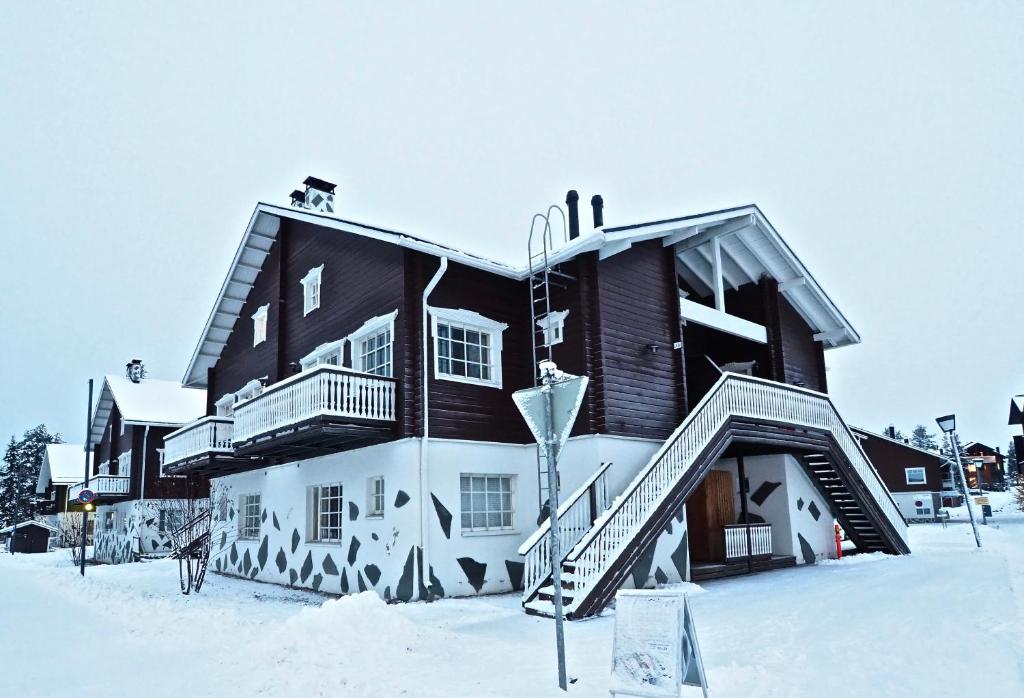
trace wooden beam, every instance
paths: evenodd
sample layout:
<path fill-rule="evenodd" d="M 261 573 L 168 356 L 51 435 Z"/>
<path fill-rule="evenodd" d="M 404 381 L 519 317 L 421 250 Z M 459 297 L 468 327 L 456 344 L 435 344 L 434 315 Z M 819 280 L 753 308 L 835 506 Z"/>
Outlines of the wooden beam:
<path fill-rule="evenodd" d="M 720 238 L 716 236 L 710 240 L 710 248 L 712 268 L 712 281 L 714 292 L 715 306 L 718 311 L 725 313 L 725 304 L 721 253 Z"/>
<path fill-rule="evenodd" d="M 826 342 L 832 342 L 841 338 L 846 334 L 847 330 L 841 327 L 825 331 L 816 333 L 812 336 L 814 341 Z"/>
<path fill-rule="evenodd" d="M 633 240 L 629 239 L 626 239 L 607 243 L 599 249 L 599 259 L 603 260 L 614 255 L 627 250 L 631 248 Z"/>
<path fill-rule="evenodd" d="M 699 232 L 700 228 L 696 226 L 688 226 L 663 238 L 663 246 L 667 247 L 672 246 L 686 239 L 691 237 Z"/>
<path fill-rule="evenodd" d="M 806 277 L 800 276 L 780 283 L 778 289 L 781 292 L 786 292 L 799 287 L 806 285 Z"/>
<path fill-rule="evenodd" d="M 738 219 L 735 219 L 719 225 L 714 226 L 686 239 L 679 242 L 677 251 L 683 251 L 704 245 L 716 237 L 722 237 L 735 234 L 752 226 L 754 222 L 752 215 L 746 215 Z"/>

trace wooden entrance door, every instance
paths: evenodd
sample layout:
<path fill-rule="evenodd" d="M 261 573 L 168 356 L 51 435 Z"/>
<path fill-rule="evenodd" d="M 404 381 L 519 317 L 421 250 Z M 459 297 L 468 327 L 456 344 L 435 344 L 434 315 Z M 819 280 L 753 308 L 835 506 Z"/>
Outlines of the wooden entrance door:
<path fill-rule="evenodd" d="M 710 470 L 704 479 L 687 502 L 687 519 L 689 546 L 691 558 L 696 561 L 716 562 L 725 561 L 724 534 L 724 525 L 736 523 L 735 508 L 735 499 L 732 474 L 728 471 Z"/>

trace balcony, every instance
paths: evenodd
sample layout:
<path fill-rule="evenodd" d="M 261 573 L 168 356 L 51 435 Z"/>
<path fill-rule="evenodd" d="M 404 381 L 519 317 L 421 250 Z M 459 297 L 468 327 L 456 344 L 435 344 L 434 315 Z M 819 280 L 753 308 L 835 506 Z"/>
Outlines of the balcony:
<path fill-rule="evenodd" d="M 131 478 L 127 476 L 107 475 L 97 475 L 89 479 L 88 488 L 96 494 L 98 503 L 102 503 L 106 500 L 124 498 L 129 495 Z M 78 500 L 79 495 L 86 486 L 83 482 L 70 487 L 68 493 L 69 502 L 74 502 Z"/>
<path fill-rule="evenodd" d="M 233 443 L 236 457 L 256 456 L 281 458 L 310 457 L 357 448 L 396 439 L 397 380 L 329 365 L 320 365 L 270 386 L 258 396 L 236 404 L 234 410 Z"/>
<path fill-rule="evenodd" d="M 243 470 L 254 464 L 250 459 L 235 459 L 232 440 L 233 434 L 233 419 L 228 417 L 206 416 L 186 425 L 165 437 L 161 461 L 163 472 L 168 475 L 202 474 L 207 475 L 226 474 Z"/>

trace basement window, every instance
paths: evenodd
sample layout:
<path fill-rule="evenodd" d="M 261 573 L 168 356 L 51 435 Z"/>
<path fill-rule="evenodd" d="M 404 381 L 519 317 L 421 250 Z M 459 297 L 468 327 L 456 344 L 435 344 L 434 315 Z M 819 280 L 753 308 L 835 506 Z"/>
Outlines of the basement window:
<path fill-rule="evenodd" d="M 269 304 L 261 306 L 251 317 L 253 321 L 253 346 L 257 346 L 267 340 L 267 331 Z"/>
<path fill-rule="evenodd" d="M 324 265 L 320 265 L 309 270 L 300 282 L 303 288 L 304 310 L 304 316 L 316 309 L 320 307 L 321 293 L 321 278 Z"/>
<path fill-rule="evenodd" d="M 539 329 L 538 331 L 543 333 L 543 346 L 553 346 L 562 343 L 564 336 L 564 322 L 569 312 L 567 309 L 560 311 L 552 311 L 537 321 L 536 324 Z"/>
<path fill-rule="evenodd" d="M 502 531 L 512 530 L 514 526 L 514 509 L 513 505 L 514 475 L 462 474 L 460 478 L 461 512 L 461 526 L 463 533 Z"/>
<path fill-rule="evenodd" d="M 905 468 L 906 480 L 906 484 L 911 485 L 922 485 L 926 483 L 926 479 L 925 468 L 921 467 Z"/>

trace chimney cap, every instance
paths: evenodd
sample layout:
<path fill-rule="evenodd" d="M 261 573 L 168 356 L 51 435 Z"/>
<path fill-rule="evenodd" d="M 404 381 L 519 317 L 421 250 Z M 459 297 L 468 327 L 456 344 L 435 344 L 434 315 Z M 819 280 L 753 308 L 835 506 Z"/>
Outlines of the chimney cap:
<path fill-rule="evenodd" d="M 329 193 L 335 193 L 336 184 L 311 176 L 308 176 L 303 183 L 305 186 Z"/>
<path fill-rule="evenodd" d="M 599 194 L 594 194 L 591 200 L 591 204 L 594 205 L 603 204 L 603 199 L 601 195 Z"/>
<path fill-rule="evenodd" d="M 572 189 L 567 192 L 566 199 L 567 204 L 579 201 L 579 193 L 574 189 Z"/>
<path fill-rule="evenodd" d="M 304 203 L 305 199 L 305 193 L 301 190 L 297 189 L 290 193 L 290 198 L 293 204 L 300 205 Z"/>

